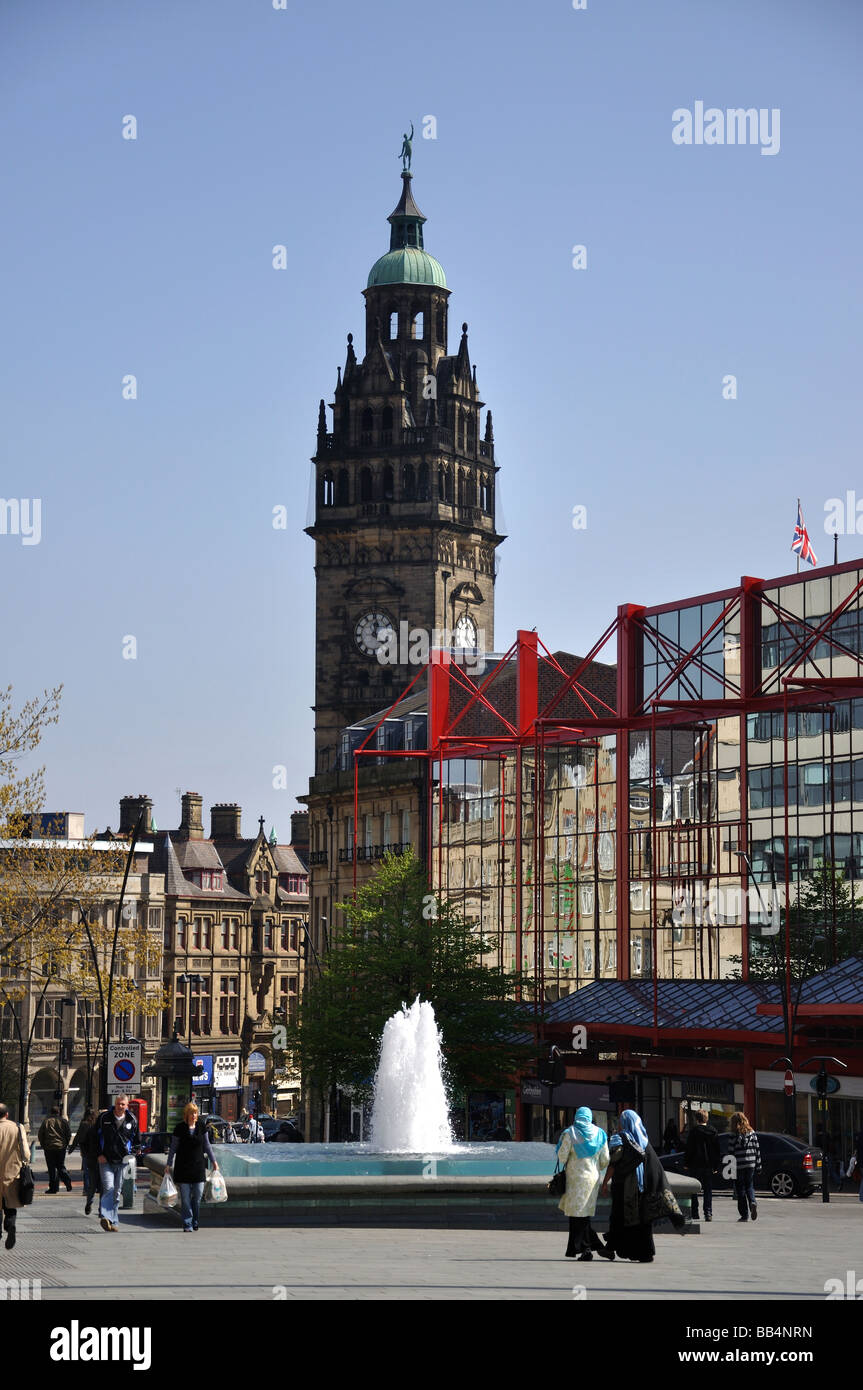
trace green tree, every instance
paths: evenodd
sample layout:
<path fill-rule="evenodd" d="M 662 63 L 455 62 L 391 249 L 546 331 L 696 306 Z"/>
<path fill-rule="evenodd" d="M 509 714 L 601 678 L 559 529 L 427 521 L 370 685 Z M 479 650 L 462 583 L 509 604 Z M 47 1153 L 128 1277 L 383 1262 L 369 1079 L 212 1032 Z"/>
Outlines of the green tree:
<path fill-rule="evenodd" d="M 487 1088 L 511 1083 L 512 1076 L 536 1053 L 534 1044 L 513 1042 L 514 1035 L 527 1033 L 533 1021 L 533 1008 L 517 1001 L 517 994 L 533 988 L 531 981 L 486 962 L 490 946 L 475 927 L 458 915 L 453 906 L 430 893 L 424 869 L 412 852 L 385 856 L 374 879 L 359 889 L 355 899 L 339 905 L 347 917 L 345 934 L 316 972 L 313 962 L 308 962 L 306 989 L 297 1020 L 286 1027 L 287 1049 L 304 1074 L 320 1086 L 351 1085 L 366 1092 L 376 1068 L 379 1039 L 388 1017 L 419 996 L 433 1005 L 440 1032 L 450 1084 L 459 1089 Z"/>
<path fill-rule="evenodd" d="M 780 915 L 780 930 L 773 936 L 750 934 L 749 979 L 783 983 L 786 970 L 786 919 L 789 932 L 792 982 L 798 988 L 809 978 L 829 965 L 853 955 L 863 944 L 860 906 L 855 904 L 852 888 L 839 867 L 826 860 L 822 865 L 801 875 L 796 899 L 788 912 L 783 908 Z"/>

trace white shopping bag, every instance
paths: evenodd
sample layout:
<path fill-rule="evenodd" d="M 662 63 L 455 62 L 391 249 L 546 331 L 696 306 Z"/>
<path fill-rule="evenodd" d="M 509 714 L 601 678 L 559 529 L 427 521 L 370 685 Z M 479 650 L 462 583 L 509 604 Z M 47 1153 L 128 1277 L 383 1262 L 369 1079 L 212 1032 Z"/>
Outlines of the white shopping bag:
<path fill-rule="evenodd" d="M 206 1183 L 204 1198 L 205 1202 L 212 1204 L 222 1203 L 228 1200 L 228 1195 L 226 1183 L 220 1172 L 213 1172 Z"/>
<path fill-rule="evenodd" d="M 166 1171 L 163 1177 L 158 1194 L 158 1205 L 169 1208 L 177 1205 L 179 1196 L 177 1188 L 170 1174 Z"/>

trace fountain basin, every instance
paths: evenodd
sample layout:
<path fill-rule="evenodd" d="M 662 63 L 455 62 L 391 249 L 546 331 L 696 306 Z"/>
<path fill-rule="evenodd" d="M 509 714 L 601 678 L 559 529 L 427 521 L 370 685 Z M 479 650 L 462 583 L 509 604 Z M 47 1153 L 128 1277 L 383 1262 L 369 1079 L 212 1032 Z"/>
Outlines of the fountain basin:
<path fill-rule="evenodd" d="M 556 1201 L 547 1194 L 547 1183 L 554 1168 L 555 1150 L 551 1144 L 514 1143 L 494 1145 L 459 1144 L 439 1154 L 380 1153 L 367 1145 L 268 1145 L 260 1158 L 256 1146 L 215 1145 L 216 1156 L 227 1182 L 229 1201 L 206 1209 L 206 1224 L 231 1225 L 348 1226 L 478 1229 L 565 1229 L 565 1221 Z M 144 1201 L 144 1212 L 179 1221 L 178 1210 L 159 1208 L 156 1199 L 167 1157 L 151 1154 L 140 1160 L 151 1173 L 151 1189 Z M 691 1197 L 701 1189 L 696 1180 L 670 1173 L 669 1182 L 693 1232 L 700 1228 L 690 1220 Z M 594 1224 L 600 1231 L 607 1227 L 610 1201 L 600 1199 Z M 285 1151 L 273 1157 L 270 1147 Z M 654 1230 L 672 1229 L 665 1222 Z"/>

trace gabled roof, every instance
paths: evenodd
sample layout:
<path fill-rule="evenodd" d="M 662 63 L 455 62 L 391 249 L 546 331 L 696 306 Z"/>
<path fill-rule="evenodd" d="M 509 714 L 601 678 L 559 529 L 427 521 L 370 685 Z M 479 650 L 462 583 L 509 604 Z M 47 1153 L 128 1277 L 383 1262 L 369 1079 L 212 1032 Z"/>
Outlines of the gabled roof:
<path fill-rule="evenodd" d="M 208 900 L 212 902 L 221 899 L 237 900 L 249 902 L 248 896 L 232 887 L 225 876 L 222 890 L 210 890 L 201 888 L 184 877 L 175 845 L 169 834 L 165 833 L 161 844 L 157 844 L 152 867 L 152 872 L 163 872 L 165 876 L 165 897 L 173 897 Z M 207 867 L 224 868 L 216 854 L 216 862 L 214 866 L 211 860 L 207 860 Z"/>

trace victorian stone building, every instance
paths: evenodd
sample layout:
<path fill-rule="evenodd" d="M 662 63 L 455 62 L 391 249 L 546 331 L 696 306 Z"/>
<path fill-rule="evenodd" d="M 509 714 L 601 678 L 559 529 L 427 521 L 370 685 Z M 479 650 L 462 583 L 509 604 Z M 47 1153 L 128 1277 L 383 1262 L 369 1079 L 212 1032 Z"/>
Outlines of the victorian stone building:
<path fill-rule="evenodd" d="M 410 845 L 422 850 L 424 792 L 402 763 L 388 769 L 383 758 L 362 776 L 373 802 L 364 806 L 358 826 L 344 804 L 344 769 L 351 769 L 351 730 L 375 710 L 386 710 L 420 670 L 430 646 L 493 650 L 495 550 L 502 540 L 495 523 L 496 472 L 491 412 L 485 412 L 469 353 L 467 323 L 462 323 L 455 352 L 449 353 L 449 295 L 444 269 L 424 248 L 424 218 L 413 197 L 411 172 L 403 171 L 401 197 L 390 218 L 390 247 L 372 266 L 365 290 L 365 347 L 360 358 L 349 333 L 344 369 L 339 369 L 329 429 L 324 400 L 320 403 L 315 466 L 315 520 L 308 530 L 315 543 L 316 601 L 315 698 L 315 774 L 310 783 L 311 927 L 316 950 L 325 950 L 337 931 L 338 865 L 352 859 L 354 835 L 365 872 L 386 849 Z M 422 718 L 406 729 L 408 739 L 424 737 Z M 385 750 L 389 730 L 383 729 L 378 746 Z"/>

